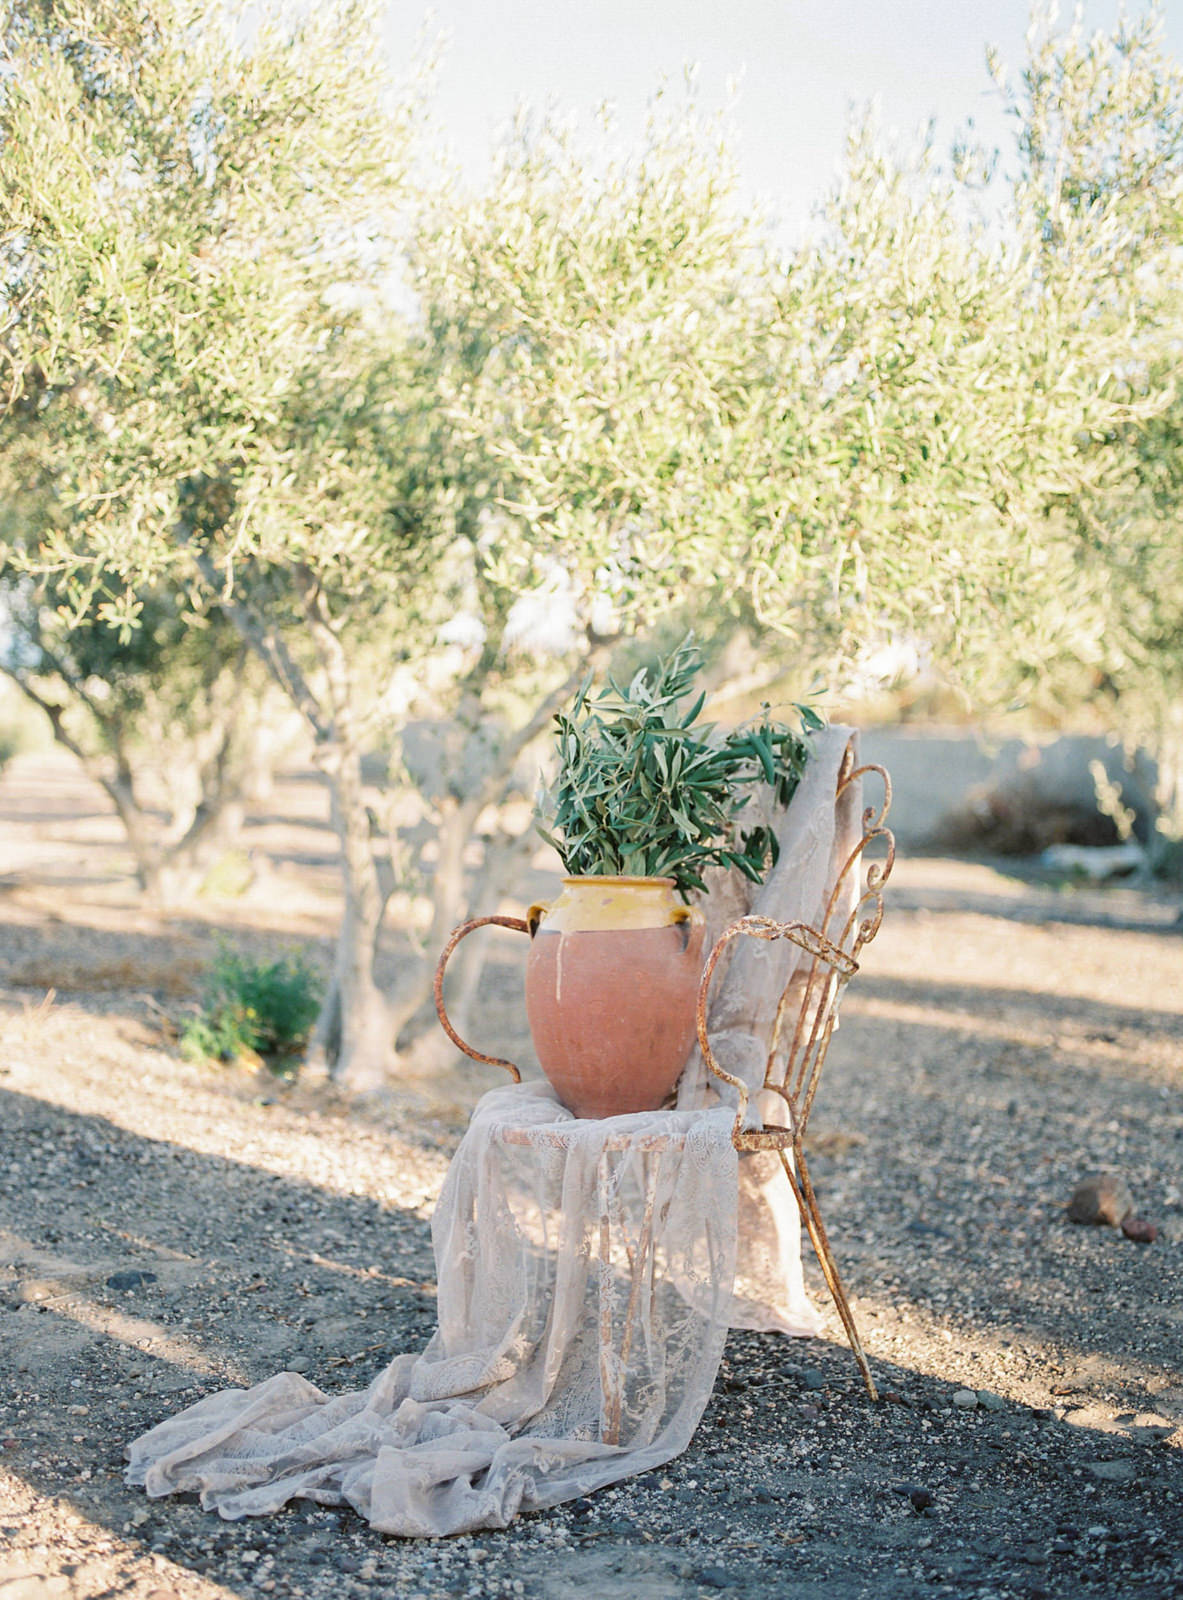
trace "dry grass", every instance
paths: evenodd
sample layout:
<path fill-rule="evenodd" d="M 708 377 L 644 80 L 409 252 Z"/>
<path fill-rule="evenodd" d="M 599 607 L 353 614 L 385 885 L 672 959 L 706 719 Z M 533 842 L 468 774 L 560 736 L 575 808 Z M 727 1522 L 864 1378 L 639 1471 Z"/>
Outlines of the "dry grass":
<path fill-rule="evenodd" d="M 13 965 L 5 975 L 5 982 L 12 987 L 64 992 L 146 991 L 175 998 L 189 998 L 197 994 L 203 966 L 195 960 L 147 961 L 141 956 L 88 960 L 63 954 L 48 955 Z"/>

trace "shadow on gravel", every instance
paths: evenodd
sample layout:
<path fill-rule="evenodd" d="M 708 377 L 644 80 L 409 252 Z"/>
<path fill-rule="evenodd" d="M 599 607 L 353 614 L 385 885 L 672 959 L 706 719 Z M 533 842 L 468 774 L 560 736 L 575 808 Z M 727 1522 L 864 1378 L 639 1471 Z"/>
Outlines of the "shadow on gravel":
<path fill-rule="evenodd" d="M 626 1597 L 684 1600 L 729 1590 L 758 1600 L 991 1595 L 1063 1600 L 1089 1595 L 1159 1600 L 1183 1579 L 1179 1540 L 1183 1487 L 1180 1451 L 1152 1438 L 1118 1437 L 1006 1399 L 984 1403 L 905 1361 L 873 1358 L 884 1403 L 867 1402 L 845 1346 L 740 1333 L 731 1335 L 716 1391 L 690 1451 L 668 1466 L 583 1501 L 522 1519 L 510 1529 L 434 1546 L 383 1539 L 349 1513 L 300 1505 L 259 1523 L 224 1525 L 183 1500 L 149 1501 L 120 1482 L 122 1443 L 201 1394 L 297 1364 L 328 1391 L 360 1387 L 397 1351 L 420 1348 L 434 1327 L 428 1223 L 406 1211 L 132 1134 L 102 1118 L 77 1115 L 29 1096 L 0 1091 L 6 1185 L 2 1202 L 6 1264 L 0 1346 L 8 1376 L 0 1406 L 1 1465 L 113 1535 L 133 1559 L 162 1558 L 244 1596 L 261 1591 L 327 1600 L 383 1592 L 429 1596 Z M 1046 1335 L 1046 1303 L 1005 1288 L 1005 1266 L 992 1246 L 986 1278 L 1002 1295 L 979 1315 L 945 1298 L 988 1233 L 960 1222 L 945 1241 L 910 1235 L 907 1214 L 884 1221 L 849 1191 L 835 1213 L 836 1247 L 863 1306 L 866 1276 L 892 1233 L 906 1239 L 887 1298 L 902 1307 L 933 1307 L 989 1343 L 1007 1317 L 1034 1348 Z M 896 1152 L 911 1180 L 931 1169 L 939 1186 L 953 1177 L 941 1148 Z M 853 1164 L 818 1160 L 832 1189 Z M 854 1154 L 881 1163 L 887 1151 L 870 1140 Z"/>
<path fill-rule="evenodd" d="M 15 988 L 85 996 L 111 990 L 152 996 L 159 1001 L 195 993 L 221 938 L 259 950 L 290 949 L 294 943 L 307 947 L 309 940 L 255 923 L 239 924 L 230 915 L 222 920 L 128 914 L 116 931 L 108 922 L 55 918 L 42 923 L 4 926 L 4 952 L 0 959 L 0 983 Z M 326 965 L 331 958 L 332 942 L 324 938 L 310 942 L 323 951 Z"/>
<path fill-rule="evenodd" d="M 816 1150 L 810 1162 L 838 1258 L 853 1291 L 887 1306 L 909 1306 L 948 1323 L 953 1337 L 1043 1346 L 1058 1361 L 1100 1356 L 1135 1383 L 1157 1376 L 1183 1385 L 1183 1330 L 1179 1174 L 1183 1169 L 1183 1106 L 1163 1082 L 1164 1069 L 1141 1070 L 1118 1050 L 1105 1059 L 1065 1040 L 1047 1046 L 940 1024 L 941 1004 L 964 1004 L 966 990 L 859 977 L 859 998 L 925 1001 L 931 1022 L 862 1014 L 853 989 L 815 1110 Z M 1126 1177 L 1138 1212 L 1160 1224 L 1162 1237 L 1150 1246 L 1132 1243 L 1116 1227 L 1082 1227 L 1069 1222 L 1065 1205 L 1080 1177 L 1104 1169 Z M 1053 1033 L 1066 1019 L 1112 1033 L 1135 1026 L 1120 1008 L 996 989 L 981 993 L 982 1016 L 1040 1023 Z M 1144 1040 L 1157 1024 L 1178 1031 L 1179 1018 L 1158 1013 L 1140 1033 Z"/>
<path fill-rule="evenodd" d="M 163 1522 L 145 1517 L 146 1498 L 122 1486 L 122 1451 L 126 1441 L 213 1389 L 252 1383 L 286 1367 L 304 1371 L 331 1390 L 362 1386 L 397 1350 L 421 1348 L 435 1326 L 435 1288 L 428 1222 L 412 1211 L 268 1173 L 249 1164 L 138 1136 L 101 1117 L 76 1114 L 30 1095 L 1 1090 L 0 1106 L 0 1525 L 12 1514 L 3 1485 L 5 1473 L 22 1478 L 43 1495 L 66 1499 L 88 1520 L 120 1537 L 134 1556 L 161 1552 L 160 1529 L 174 1511 L 221 1547 L 217 1521 L 171 1505 Z M 169 1535 L 170 1554 L 197 1571 L 221 1560 L 191 1562 Z M 236 1529 L 230 1541 L 238 1551 L 251 1545 L 248 1530 Z M 0 1526 L 0 1551 L 19 1528 Z M 0 1559 L 0 1589 L 9 1575 Z"/>
<path fill-rule="evenodd" d="M 0 1151 L 8 1178 L 0 1200 L 0 1363 L 19 1392 L 56 1393 L 60 1406 L 30 1410 L 27 1424 L 12 1409 L 13 1393 L 0 1394 L 1 1432 L 12 1436 L 0 1462 L 18 1469 L 27 1458 L 53 1459 L 67 1482 L 77 1468 L 106 1471 L 125 1440 L 214 1387 L 254 1382 L 287 1365 L 360 1381 L 383 1364 L 393 1348 L 418 1348 L 434 1326 L 434 1272 L 428 1223 L 415 1213 L 362 1196 L 340 1195 L 236 1161 L 137 1136 L 102 1118 L 78 1115 L 28 1096 L 0 1090 Z M 70 1421 L 66 1405 L 84 1405 L 80 1421 Z"/>
<path fill-rule="evenodd" d="M 1155 1033 L 1183 1045 L 1183 1012 L 1153 1010 L 1048 991 L 1035 986 L 1028 988 L 941 982 L 928 978 L 912 981 L 895 977 L 883 978 L 864 971 L 852 985 L 843 1010 L 857 1011 L 865 1000 L 920 1007 L 933 1012 L 932 1026 L 940 1031 L 951 1024 L 942 1021 L 942 1012 L 975 1012 L 974 1020 L 951 1025 L 960 1033 L 979 1026 L 983 1032 L 996 1029 L 999 1021 L 1033 1024 L 1052 1033 L 1066 1022 L 1080 1026 L 1093 1042 L 1116 1043 L 1118 1034 L 1132 1031 L 1140 1037 Z"/>
<path fill-rule="evenodd" d="M 1060 888 L 1016 874 L 1013 865 L 1003 866 L 992 860 L 983 864 L 1008 875 L 1006 886 L 993 893 L 959 886 L 955 888 L 910 885 L 892 881 L 890 892 L 891 913 L 900 912 L 985 916 L 1035 926 L 1061 924 L 1102 928 L 1117 931 L 1153 933 L 1183 937 L 1183 895 L 1166 891 L 1151 894 L 1119 888 L 1109 891 L 1074 887 Z"/>
<path fill-rule="evenodd" d="M 228 1525 L 177 1499 L 150 1502 L 120 1481 L 123 1441 L 226 1381 L 253 1382 L 295 1361 L 328 1390 L 362 1386 L 397 1350 L 422 1346 L 434 1324 L 427 1224 L 415 1215 L 148 1139 L 20 1094 L 0 1093 L 6 1165 L 25 1174 L 2 1198 L 9 1270 L 0 1340 L 10 1378 L 3 1396 L 1 1464 L 116 1537 L 131 1558 L 159 1558 L 244 1596 L 272 1580 L 275 1593 L 330 1599 L 371 1594 L 576 1596 L 680 1600 L 730 1589 L 757 1600 L 991 1594 L 1040 1598 L 1120 1594 L 1161 1600 L 1174 1573 L 1183 1477 L 1177 1451 L 1116 1439 L 1008 1401 L 964 1410 L 949 1383 L 878 1357 L 873 1366 L 889 1399 L 875 1407 L 863 1397 L 847 1348 L 828 1343 L 732 1333 L 712 1403 L 689 1452 L 665 1468 L 496 1532 L 437 1546 L 382 1539 L 350 1513 L 299 1505 L 263 1522 Z"/>

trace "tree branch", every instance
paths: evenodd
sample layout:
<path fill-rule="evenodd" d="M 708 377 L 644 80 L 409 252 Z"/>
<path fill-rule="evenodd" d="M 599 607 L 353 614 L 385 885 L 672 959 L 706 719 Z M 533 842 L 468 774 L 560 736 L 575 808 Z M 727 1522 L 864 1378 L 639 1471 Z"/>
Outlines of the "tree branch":
<path fill-rule="evenodd" d="M 134 855 L 142 884 L 147 887 L 159 859 L 159 851 L 145 827 L 147 816 L 136 798 L 129 767 L 121 745 L 115 749 L 116 772 L 114 777 L 104 773 L 98 759 L 84 748 L 66 729 L 64 720 L 65 708 L 43 694 L 11 667 L 0 664 L 0 670 L 13 681 L 28 700 L 42 710 L 50 720 L 55 740 L 76 757 L 83 769 L 109 796 L 122 822 Z"/>
<path fill-rule="evenodd" d="M 67 731 L 64 724 L 65 708 L 56 702 L 48 699 L 37 690 L 14 668 L 0 663 L 0 669 L 18 688 L 21 692 L 49 718 L 55 740 L 72 753 L 87 770 L 97 777 L 97 782 L 105 781 L 92 772 L 93 755 L 85 750 Z"/>
<path fill-rule="evenodd" d="M 256 612 L 225 592 L 225 584 L 208 552 L 190 547 L 194 562 L 220 607 L 244 641 L 264 663 L 273 678 L 305 719 L 318 742 L 326 742 L 331 736 L 331 727 L 324 717 L 322 709 L 305 676 L 291 655 L 278 629 L 263 622 Z"/>

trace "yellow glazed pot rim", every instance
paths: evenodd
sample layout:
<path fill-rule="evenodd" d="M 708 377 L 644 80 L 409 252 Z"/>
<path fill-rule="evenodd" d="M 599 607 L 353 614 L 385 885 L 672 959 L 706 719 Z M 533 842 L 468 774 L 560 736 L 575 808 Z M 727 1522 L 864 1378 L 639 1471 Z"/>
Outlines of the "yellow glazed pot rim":
<path fill-rule="evenodd" d="M 676 880 L 670 876 L 657 876 L 577 875 L 563 877 L 562 883 L 578 886 L 582 884 L 602 885 L 675 886 Z"/>
<path fill-rule="evenodd" d="M 559 896 L 549 905 L 541 903 L 531 906 L 526 916 L 530 931 L 563 934 L 579 932 L 612 932 L 663 928 L 678 924 L 699 923 L 703 914 L 675 901 L 676 880 L 672 876 L 650 877 L 614 875 L 565 876 Z"/>

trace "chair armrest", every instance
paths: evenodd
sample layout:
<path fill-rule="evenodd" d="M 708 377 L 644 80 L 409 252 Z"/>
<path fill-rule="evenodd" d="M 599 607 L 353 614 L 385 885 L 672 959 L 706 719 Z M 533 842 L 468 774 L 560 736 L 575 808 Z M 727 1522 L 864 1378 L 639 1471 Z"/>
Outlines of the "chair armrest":
<path fill-rule="evenodd" d="M 847 979 L 859 970 L 858 963 L 817 930 L 802 922 L 783 923 L 763 916 L 748 915 L 729 925 L 718 938 L 705 965 L 698 992 L 696 1019 L 698 1041 L 705 1062 L 713 1075 L 737 1089 L 738 1103 L 733 1139 L 738 1140 L 743 1131 L 750 1094 L 748 1084 L 722 1067 L 715 1056 L 710 1043 L 707 1019 L 710 988 L 716 965 L 728 944 L 738 937 L 747 936 L 769 941 L 787 939 Z"/>

